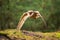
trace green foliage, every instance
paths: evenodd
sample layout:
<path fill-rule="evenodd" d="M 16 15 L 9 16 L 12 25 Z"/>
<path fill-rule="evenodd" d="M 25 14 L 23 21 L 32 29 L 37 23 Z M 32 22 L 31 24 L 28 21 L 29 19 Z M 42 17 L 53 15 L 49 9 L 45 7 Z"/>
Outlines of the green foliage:
<path fill-rule="evenodd" d="M 43 26 L 45 26 L 42 20 L 41 19 L 41 18 L 34 20 L 36 19 L 31 19 L 29 18 L 23 26 L 22 30 L 23 29 L 35 31 L 40 30 L 46 31 L 44 30 L 51 30 L 49 31 L 53 30 L 57 30 L 58 29 L 59 31 L 60 27 L 60 24 L 59 26 L 60 22 L 60 14 L 59 16 L 60 12 L 60 0 L 1 0 L 0 3 L 0 7 L 1 5 L 0 10 L 0 29 L 5 29 L 12 28 L 16 28 L 17 25 L 20 18 L 23 13 L 29 10 L 35 10 L 39 11 L 46 21 L 47 23 L 47 29 Z"/>

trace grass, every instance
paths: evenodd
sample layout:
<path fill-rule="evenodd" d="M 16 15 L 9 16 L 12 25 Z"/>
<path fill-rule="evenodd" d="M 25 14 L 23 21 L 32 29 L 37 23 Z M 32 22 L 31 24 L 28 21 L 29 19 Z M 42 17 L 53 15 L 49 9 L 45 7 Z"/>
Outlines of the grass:
<path fill-rule="evenodd" d="M 60 40 L 60 32 L 49 32 L 45 33 L 39 32 L 34 32 L 28 31 L 31 35 L 31 33 L 36 35 L 32 36 L 28 35 L 25 34 L 21 31 L 18 32 L 16 29 L 9 29 L 1 31 L 0 32 L 0 33 L 4 34 L 8 34 L 6 35 L 10 37 L 11 38 L 15 38 L 13 37 L 18 38 L 29 40 Z M 37 35 L 39 36 L 36 36 Z"/>

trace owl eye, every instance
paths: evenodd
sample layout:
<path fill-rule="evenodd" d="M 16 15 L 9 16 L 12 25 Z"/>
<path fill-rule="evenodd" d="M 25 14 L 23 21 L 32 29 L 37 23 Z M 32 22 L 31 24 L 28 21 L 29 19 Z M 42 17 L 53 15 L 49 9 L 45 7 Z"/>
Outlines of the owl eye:
<path fill-rule="evenodd" d="M 29 15 L 32 15 L 34 11 L 32 10 L 30 10 L 28 11 Z"/>
<path fill-rule="evenodd" d="M 29 13 L 31 16 L 33 12 L 29 12 Z"/>

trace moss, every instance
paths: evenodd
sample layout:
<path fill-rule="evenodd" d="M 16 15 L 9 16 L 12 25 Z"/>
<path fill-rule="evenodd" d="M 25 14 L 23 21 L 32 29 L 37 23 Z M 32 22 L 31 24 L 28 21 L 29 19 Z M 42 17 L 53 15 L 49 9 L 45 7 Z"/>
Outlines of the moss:
<path fill-rule="evenodd" d="M 58 33 L 60 32 L 56 33 L 56 37 L 59 38 L 60 38 L 60 33 Z"/>
<path fill-rule="evenodd" d="M 22 31 L 18 31 L 15 29 L 6 29 L 8 30 L 0 31 L 0 33 L 5 34 L 7 34 L 7 36 L 13 38 L 13 37 L 18 38 L 29 40 L 41 40 L 52 39 L 50 38 L 54 39 L 52 38 L 56 39 L 55 38 L 59 39 L 60 37 L 60 33 L 59 32 L 47 33 L 49 32 L 45 33 L 39 32 L 33 32 L 36 34 L 42 34 L 39 36 L 43 36 L 42 37 L 30 36 L 23 34 Z M 30 31 L 29 30 L 29 32 L 30 32 Z"/>

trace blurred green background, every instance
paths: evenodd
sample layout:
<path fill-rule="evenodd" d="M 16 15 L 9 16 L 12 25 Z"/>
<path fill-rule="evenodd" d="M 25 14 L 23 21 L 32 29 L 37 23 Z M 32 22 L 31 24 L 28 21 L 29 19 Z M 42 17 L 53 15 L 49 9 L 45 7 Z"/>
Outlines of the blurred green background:
<path fill-rule="evenodd" d="M 15 29 L 16 28 L 20 18 L 23 13 L 29 10 L 35 10 L 39 11 L 44 18 L 47 23 L 47 27 L 46 28 L 42 20 L 40 19 L 42 18 L 34 19 L 28 18 L 22 28 L 22 30 L 26 30 L 37 31 L 55 31 L 60 30 L 60 0 L 0 0 L 0 30 L 9 29 Z"/>

